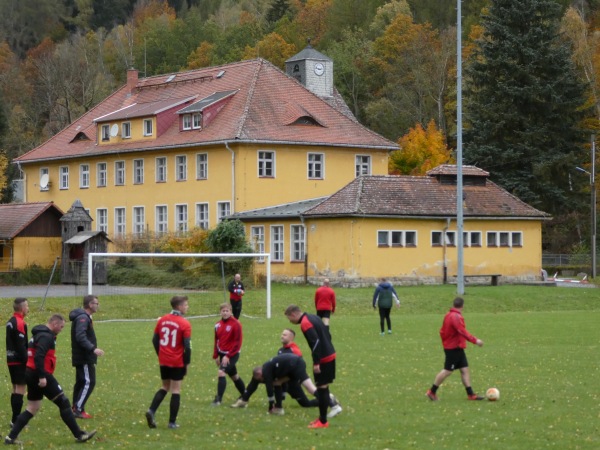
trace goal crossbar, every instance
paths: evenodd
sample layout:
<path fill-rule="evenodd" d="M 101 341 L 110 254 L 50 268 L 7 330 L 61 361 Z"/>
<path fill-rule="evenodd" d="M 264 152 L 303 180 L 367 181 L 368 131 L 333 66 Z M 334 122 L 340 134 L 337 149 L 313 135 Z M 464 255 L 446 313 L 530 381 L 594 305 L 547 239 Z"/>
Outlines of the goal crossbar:
<path fill-rule="evenodd" d="M 93 260 L 94 256 L 103 257 L 125 257 L 148 258 L 172 258 L 176 257 L 209 258 L 213 258 L 256 257 L 265 259 L 266 275 L 266 297 L 267 319 L 271 319 L 271 280 L 270 253 L 88 253 L 88 294 L 93 295 Z"/>

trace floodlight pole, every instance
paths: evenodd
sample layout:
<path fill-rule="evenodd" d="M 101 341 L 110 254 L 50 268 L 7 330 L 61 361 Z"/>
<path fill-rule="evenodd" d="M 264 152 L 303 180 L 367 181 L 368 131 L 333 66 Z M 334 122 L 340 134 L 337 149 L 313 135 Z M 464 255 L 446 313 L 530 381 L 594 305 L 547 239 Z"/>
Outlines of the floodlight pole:
<path fill-rule="evenodd" d="M 462 41 L 462 21 L 461 0 L 457 0 L 457 150 L 456 155 L 457 177 L 456 202 L 457 202 L 457 295 L 464 295 L 464 282 L 463 237 L 463 188 L 462 153 Z"/>
<path fill-rule="evenodd" d="M 591 150 L 591 172 L 580 167 L 576 167 L 577 170 L 588 175 L 590 180 L 591 201 L 590 206 L 590 218 L 591 222 L 590 227 L 590 233 L 591 271 L 592 269 L 591 277 L 595 278 L 597 273 L 596 242 L 597 217 L 596 206 L 595 168 L 595 135 L 592 135 Z"/>

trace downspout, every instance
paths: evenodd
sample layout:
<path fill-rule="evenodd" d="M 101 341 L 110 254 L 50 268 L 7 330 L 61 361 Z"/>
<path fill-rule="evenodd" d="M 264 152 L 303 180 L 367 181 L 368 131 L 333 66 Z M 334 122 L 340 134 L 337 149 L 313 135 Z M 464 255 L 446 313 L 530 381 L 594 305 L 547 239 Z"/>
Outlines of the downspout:
<path fill-rule="evenodd" d="M 304 232 L 305 244 L 304 267 L 304 284 L 308 284 L 308 255 L 307 251 L 308 247 L 308 231 L 306 228 L 303 215 L 300 212 L 300 220 L 303 227 Z"/>
<path fill-rule="evenodd" d="M 229 147 L 228 142 L 224 142 L 227 149 L 231 152 L 231 181 L 232 185 L 231 190 L 232 190 L 231 195 L 231 214 L 235 213 L 236 212 L 235 203 L 235 154 L 233 150 Z"/>
<path fill-rule="evenodd" d="M 447 284 L 448 280 L 447 269 L 447 257 L 446 259 L 447 252 L 446 233 L 450 226 L 451 219 L 447 217 L 446 222 L 446 226 L 443 230 L 442 241 L 443 239 L 443 284 Z"/>

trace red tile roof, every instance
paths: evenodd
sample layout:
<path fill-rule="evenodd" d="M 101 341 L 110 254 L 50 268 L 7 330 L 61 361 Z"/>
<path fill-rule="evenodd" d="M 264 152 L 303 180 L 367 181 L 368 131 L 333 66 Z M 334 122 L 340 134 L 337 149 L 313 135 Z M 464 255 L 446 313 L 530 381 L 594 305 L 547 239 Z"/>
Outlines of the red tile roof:
<path fill-rule="evenodd" d="M 57 210 L 62 214 L 64 213 L 52 202 L 35 202 L 31 203 L 22 203 L 0 204 L 0 239 L 14 239 L 19 233 L 47 210 L 53 208 Z"/>
<path fill-rule="evenodd" d="M 303 215 L 309 217 L 354 216 L 404 217 L 447 217 L 456 215 L 456 185 L 440 183 L 434 176 L 363 176 L 356 179 L 315 207 L 306 211 Z M 463 186 L 464 200 L 463 217 L 492 218 L 496 217 L 534 219 L 540 220 L 549 219 L 549 215 L 530 206 L 489 180 L 485 184 Z M 478 170 L 471 173 L 482 174 Z M 434 168 L 433 173 L 438 174 Z"/>
<path fill-rule="evenodd" d="M 265 60 L 257 59 L 174 74 L 162 75 L 139 80 L 133 89 L 125 85 L 42 145 L 15 159 L 22 163 L 144 150 L 213 144 L 225 141 L 277 143 L 286 144 L 344 146 L 393 150 L 398 148 L 397 144 L 364 127 L 308 90 L 293 78 L 287 75 Z M 200 132 L 180 131 L 176 120 L 157 139 L 113 144 L 97 145 L 97 125 L 94 120 L 133 105 L 141 105 L 167 103 L 189 97 L 204 98 L 214 93 L 230 90 L 239 90 L 211 123 Z M 290 111 L 305 111 L 323 126 L 290 125 Z M 91 140 L 72 140 L 80 131 L 86 134 Z M 216 76 L 224 70 L 222 77 Z"/>

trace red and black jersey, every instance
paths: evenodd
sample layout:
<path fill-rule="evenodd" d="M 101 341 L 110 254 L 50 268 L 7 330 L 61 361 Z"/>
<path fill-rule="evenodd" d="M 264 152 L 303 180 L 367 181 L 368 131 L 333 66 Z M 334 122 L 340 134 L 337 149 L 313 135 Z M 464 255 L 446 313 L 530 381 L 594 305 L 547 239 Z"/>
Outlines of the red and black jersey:
<path fill-rule="evenodd" d="M 228 290 L 230 294 L 230 300 L 236 301 L 240 301 L 241 300 L 243 296 L 242 292 L 244 292 L 244 286 L 242 282 L 236 282 L 235 280 L 231 280 L 229 284 L 228 285 Z"/>
<path fill-rule="evenodd" d="M 45 325 L 37 325 L 32 330 L 32 337 L 29 342 L 28 347 L 28 353 L 27 368 L 35 371 L 40 378 L 44 378 L 54 373 L 56 366 L 56 335 Z"/>
<path fill-rule="evenodd" d="M 336 306 L 336 296 L 334 290 L 328 286 L 321 286 L 316 290 L 314 299 L 317 312 L 321 310 L 335 312 Z"/>
<path fill-rule="evenodd" d="M 301 316 L 299 324 L 310 348 L 314 365 L 329 362 L 334 360 L 336 356 L 334 347 L 329 336 L 329 332 L 327 328 L 319 317 L 315 315 L 305 313 Z"/>
<path fill-rule="evenodd" d="M 239 353 L 241 349 L 243 337 L 242 332 L 242 327 L 239 321 L 233 317 L 231 317 L 226 320 L 221 320 L 215 324 L 215 337 L 214 344 L 213 359 L 217 358 L 219 354 L 225 355 L 231 357 Z"/>
<path fill-rule="evenodd" d="M 159 361 L 159 365 L 171 367 L 183 367 L 189 364 L 191 360 L 191 326 L 188 320 L 183 317 L 177 310 L 172 312 L 160 318 L 155 327 L 153 338 L 153 344 L 157 353 Z"/>
<path fill-rule="evenodd" d="M 278 355 L 285 354 L 294 354 L 298 356 L 302 357 L 302 353 L 300 349 L 296 343 L 295 342 L 291 342 L 291 343 L 285 345 L 281 347 L 278 351 Z"/>
<path fill-rule="evenodd" d="M 455 308 L 451 308 L 444 318 L 442 327 L 440 330 L 440 335 L 442 340 L 443 348 L 449 350 L 459 348 L 466 349 L 466 341 L 476 343 L 477 339 L 466 330 L 464 319 L 460 310 Z"/>
<path fill-rule="evenodd" d="M 13 365 L 26 364 L 28 357 L 28 334 L 27 325 L 24 320 L 24 315 L 20 312 L 15 312 L 6 324 L 6 345 L 7 365 Z"/>

